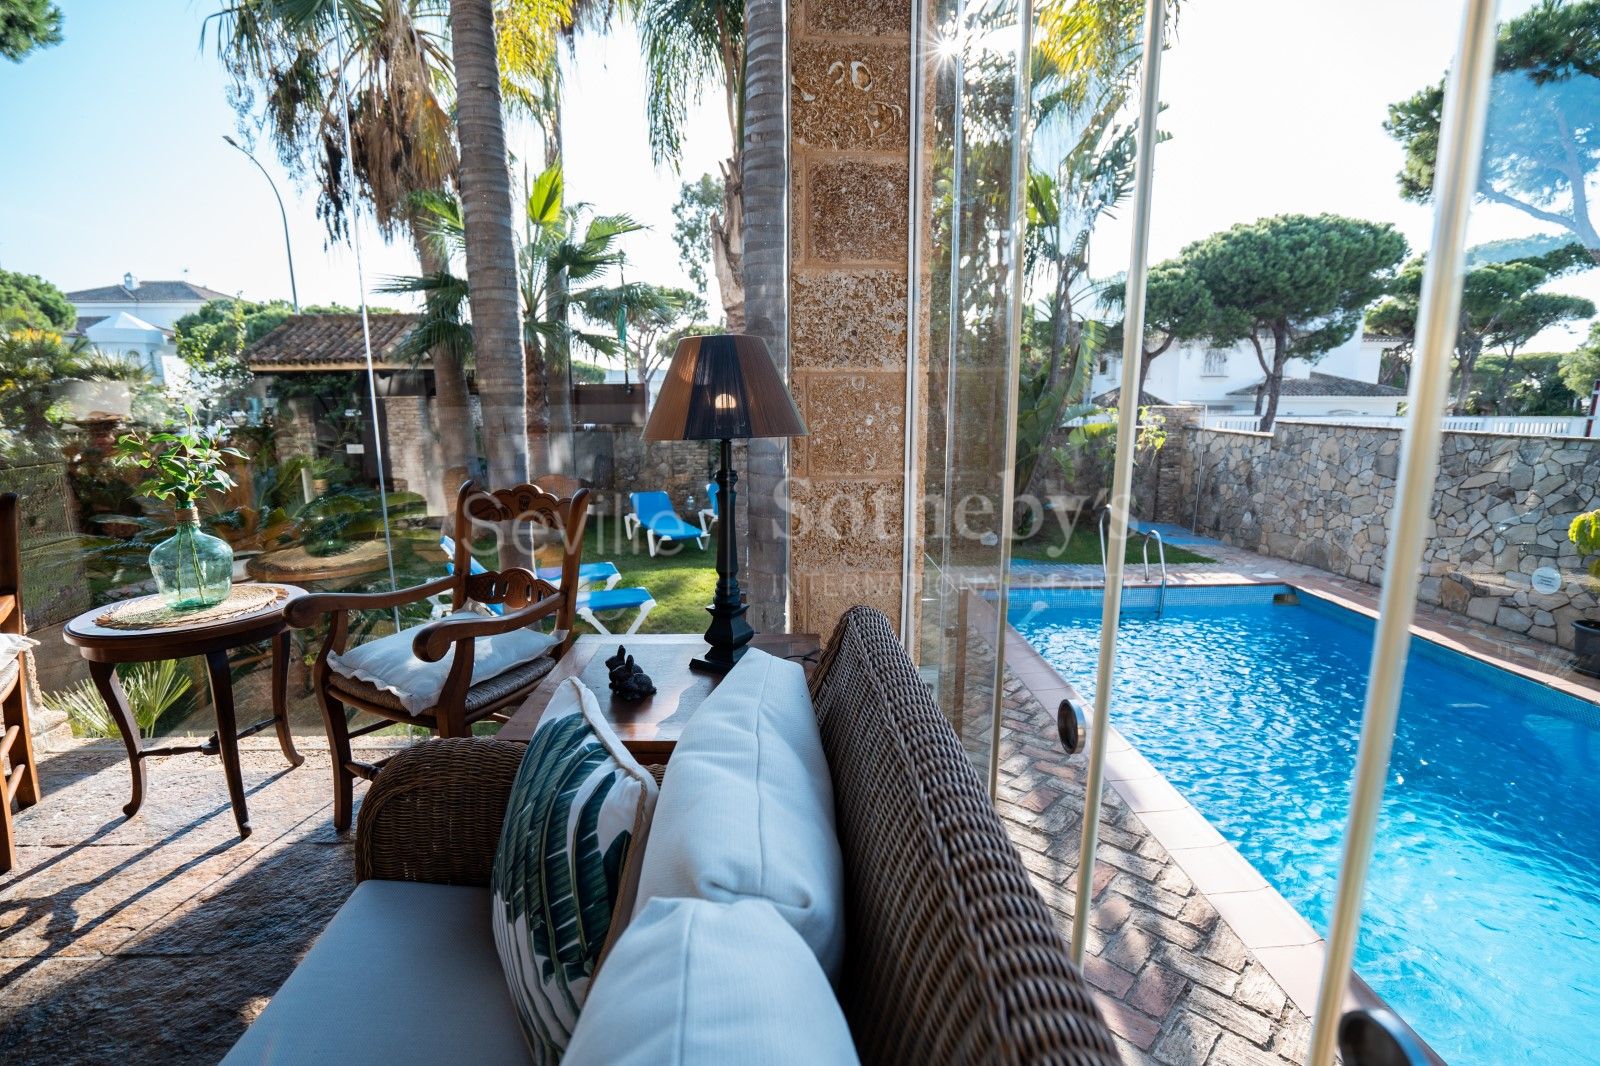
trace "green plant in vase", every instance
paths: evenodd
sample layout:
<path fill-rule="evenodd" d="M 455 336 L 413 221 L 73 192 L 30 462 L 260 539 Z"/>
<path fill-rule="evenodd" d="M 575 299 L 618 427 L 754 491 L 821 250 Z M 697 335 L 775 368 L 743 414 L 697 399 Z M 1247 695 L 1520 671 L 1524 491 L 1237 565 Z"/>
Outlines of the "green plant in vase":
<path fill-rule="evenodd" d="M 184 427 L 140 437 L 131 434 L 118 439 L 115 452 L 118 461 L 144 470 L 150 475 L 137 487 L 142 496 L 172 503 L 177 524 L 174 535 L 156 546 L 149 554 L 150 571 L 167 605 L 175 610 L 194 610 L 220 603 L 230 594 L 234 552 L 226 542 L 200 530 L 198 506 L 209 492 L 227 492 L 236 484 L 225 468 L 230 460 L 245 458 L 238 450 L 223 445 L 221 429 L 198 427 L 192 421 Z"/>

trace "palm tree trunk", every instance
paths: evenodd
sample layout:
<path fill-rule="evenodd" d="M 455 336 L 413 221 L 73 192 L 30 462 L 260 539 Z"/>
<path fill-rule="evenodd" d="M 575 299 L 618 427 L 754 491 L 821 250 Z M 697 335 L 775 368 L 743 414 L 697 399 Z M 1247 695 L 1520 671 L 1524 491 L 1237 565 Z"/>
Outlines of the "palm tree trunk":
<path fill-rule="evenodd" d="M 539 469 L 546 465 L 545 438 L 534 439 L 527 416 L 525 367 L 510 175 L 500 96 L 492 0 L 451 0 L 449 17 L 457 86 L 457 123 L 460 146 L 460 186 L 465 232 L 465 252 L 477 374 L 490 481 L 501 488 L 527 481 L 530 456 Z"/>
<path fill-rule="evenodd" d="M 733 148 L 730 157 L 721 167 L 723 179 L 722 210 L 711 217 L 713 267 L 718 280 L 727 327 L 730 332 L 743 332 L 746 325 L 744 282 L 744 131 L 747 29 L 741 26 L 737 33 L 724 23 L 719 36 L 725 98 Z M 718 9 L 719 23 L 723 18 L 725 9 Z"/>
<path fill-rule="evenodd" d="M 453 519 L 453 502 L 461 485 L 469 476 L 468 459 L 474 453 L 472 420 L 466 375 L 460 357 L 454 352 L 442 347 L 429 352 L 429 360 L 433 371 L 436 396 L 434 414 L 439 436 L 442 464 L 441 478 L 442 498 L 446 504 L 445 519 L 447 526 Z M 411 229 L 422 275 L 438 273 L 445 266 L 413 221 Z"/>
<path fill-rule="evenodd" d="M 743 121 L 735 137 L 739 152 L 740 254 L 740 306 L 746 330 L 765 339 L 782 378 L 789 378 L 788 256 L 789 252 L 789 133 L 785 106 L 791 83 L 785 55 L 787 4 L 782 0 L 747 0 L 745 6 L 747 58 L 741 110 Z M 748 510 L 739 519 L 751 535 L 745 538 L 744 585 L 751 605 L 747 617 L 757 629 L 779 631 L 788 629 L 790 538 L 788 440 L 756 438 L 748 443 L 746 490 L 737 502 Z M 744 229 L 743 209 L 747 195 L 751 212 L 749 229 Z"/>
<path fill-rule="evenodd" d="M 527 368 L 530 427 L 536 423 L 546 442 L 544 464 L 530 463 L 533 474 L 548 473 L 576 474 L 572 428 L 571 387 L 568 345 L 561 338 L 551 338 L 542 342 L 530 341 L 530 362 Z M 550 112 L 541 124 L 544 135 L 544 160 L 546 169 L 564 163 L 564 144 L 561 129 L 561 83 L 559 75 L 553 79 L 548 91 Z M 548 280 L 548 308 L 552 320 L 565 325 L 569 288 L 565 271 Z M 560 318 L 555 313 L 556 307 L 563 309 Z"/>
<path fill-rule="evenodd" d="M 569 279 L 563 269 L 552 276 L 547 307 L 549 320 L 558 327 L 556 334 L 549 339 L 543 362 L 544 397 L 548 407 L 548 472 L 575 475 L 572 408 L 571 401 L 571 340 L 563 332 L 569 321 Z"/>
<path fill-rule="evenodd" d="M 741 333 L 745 328 L 744 263 L 743 259 L 744 231 L 744 217 L 742 177 L 742 152 L 736 149 L 731 159 L 722 164 L 723 182 L 723 196 L 722 211 L 711 215 L 712 258 L 728 330 Z"/>

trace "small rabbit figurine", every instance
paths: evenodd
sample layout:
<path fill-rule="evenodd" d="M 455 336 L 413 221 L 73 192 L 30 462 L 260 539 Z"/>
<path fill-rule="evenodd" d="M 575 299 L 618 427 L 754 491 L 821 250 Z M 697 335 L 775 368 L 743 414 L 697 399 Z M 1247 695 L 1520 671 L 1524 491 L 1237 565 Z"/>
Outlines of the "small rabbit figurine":
<path fill-rule="evenodd" d="M 632 656 L 628 655 L 624 646 L 619 646 L 617 653 L 604 661 L 609 671 L 609 685 L 615 698 L 628 702 L 636 702 L 653 694 L 657 691 L 651 679 L 635 662 Z"/>

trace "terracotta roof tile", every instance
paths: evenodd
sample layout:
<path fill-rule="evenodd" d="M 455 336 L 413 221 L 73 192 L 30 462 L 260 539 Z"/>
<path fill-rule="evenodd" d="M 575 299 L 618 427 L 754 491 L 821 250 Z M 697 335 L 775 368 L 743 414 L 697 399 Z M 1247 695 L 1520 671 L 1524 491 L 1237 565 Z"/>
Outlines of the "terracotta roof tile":
<path fill-rule="evenodd" d="M 252 345 L 243 353 L 251 370 L 258 372 L 311 371 L 365 369 L 365 356 L 361 316 L 357 313 L 293 315 Z M 400 341 L 418 322 L 420 316 L 412 314 L 371 314 L 369 318 L 374 362 L 378 369 L 410 369 L 410 363 L 397 359 L 393 354 Z"/>

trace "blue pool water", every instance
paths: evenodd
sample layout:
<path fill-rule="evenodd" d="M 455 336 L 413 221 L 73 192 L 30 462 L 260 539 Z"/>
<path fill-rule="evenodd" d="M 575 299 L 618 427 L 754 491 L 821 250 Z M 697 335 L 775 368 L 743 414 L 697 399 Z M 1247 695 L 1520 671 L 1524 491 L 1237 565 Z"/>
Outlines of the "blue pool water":
<path fill-rule="evenodd" d="M 1453 1065 L 1600 1062 L 1600 708 L 1416 637 L 1411 652 L 1357 956 L 1357 971 Z M 1120 631 L 1113 722 L 1300 912 L 1325 935 L 1333 900 L 1373 635 L 1371 619 L 1302 593 L 1297 606 L 1271 602 L 1281 587 L 1171 590 L 1163 617 L 1155 619 L 1149 590 L 1129 590 Z M 1087 698 L 1091 698 L 1099 627 L 1099 590 L 1012 590 L 1010 621 Z"/>

